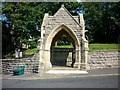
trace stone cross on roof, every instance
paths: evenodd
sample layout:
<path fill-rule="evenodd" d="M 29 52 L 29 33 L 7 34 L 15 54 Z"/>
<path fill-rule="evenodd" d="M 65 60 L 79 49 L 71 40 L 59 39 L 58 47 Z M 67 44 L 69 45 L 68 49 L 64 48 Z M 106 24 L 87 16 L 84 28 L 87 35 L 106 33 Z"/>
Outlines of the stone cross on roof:
<path fill-rule="evenodd" d="M 62 4 L 61 7 L 64 7 L 64 4 Z"/>

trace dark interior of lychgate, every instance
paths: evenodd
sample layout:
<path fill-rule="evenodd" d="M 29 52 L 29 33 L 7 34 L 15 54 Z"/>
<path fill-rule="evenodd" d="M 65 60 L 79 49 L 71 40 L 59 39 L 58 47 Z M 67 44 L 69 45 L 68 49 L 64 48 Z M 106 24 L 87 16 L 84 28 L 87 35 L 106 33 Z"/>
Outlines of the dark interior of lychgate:
<path fill-rule="evenodd" d="M 52 43 L 51 44 L 51 54 L 50 54 L 51 56 L 50 60 L 52 64 L 52 66 L 63 66 L 72 67 L 75 62 L 74 59 L 75 61 L 75 51 L 74 53 L 75 49 L 75 45 L 74 41 L 70 35 L 63 29 L 61 30 L 57 33 L 53 39 Z M 60 40 L 60 37 L 63 36 L 63 35 L 67 37 L 69 39 L 72 46 L 72 47 L 68 48 L 64 47 L 66 48 L 55 47 L 57 39 L 58 40 Z"/>

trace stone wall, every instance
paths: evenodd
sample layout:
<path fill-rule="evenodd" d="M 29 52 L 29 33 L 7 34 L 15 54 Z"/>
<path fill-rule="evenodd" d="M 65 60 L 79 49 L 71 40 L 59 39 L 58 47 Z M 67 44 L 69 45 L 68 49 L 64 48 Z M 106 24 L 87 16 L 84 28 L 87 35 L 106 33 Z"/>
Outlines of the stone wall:
<path fill-rule="evenodd" d="M 88 57 L 89 70 L 90 69 L 94 69 L 105 68 L 114 67 L 118 67 L 118 63 L 120 59 L 119 60 L 120 56 L 120 50 L 115 50 L 117 49 L 113 50 L 99 50 L 91 52 L 89 52 Z"/>
<path fill-rule="evenodd" d="M 24 73 L 27 74 L 33 73 L 37 73 L 38 69 L 38 61 L 36 59 L 28 58 L 24 58 L 20 59 L 4 59 L 0 60 L 2 61 L 2 73 L 5 74 L 13 74 L 13 69 L 17 68 L 19 66 L 25 66 L 25 70 Z"/>
<path fill-rule="evenodd" d="M 120 50 L 96 50 L 98 51 L 89 52 L 88 57 L 88 63 L 89 69 L 96 69 L 105 68 L 118 67 L 118 64 L 120 56 Z M 24 65 L 25 67 L 25 74 L 37 73 L 38 69 L 37 71 L 38 67 L 38 63 L 35 57 L 35 60 L 33 57 L 33 59 L 31 58 L 24 58 L 22 59 L 5 59 L 1 60 L 2 62 L 2 73 L 5 74 L 13 74 L 13 69 L 21 65 Z"/>

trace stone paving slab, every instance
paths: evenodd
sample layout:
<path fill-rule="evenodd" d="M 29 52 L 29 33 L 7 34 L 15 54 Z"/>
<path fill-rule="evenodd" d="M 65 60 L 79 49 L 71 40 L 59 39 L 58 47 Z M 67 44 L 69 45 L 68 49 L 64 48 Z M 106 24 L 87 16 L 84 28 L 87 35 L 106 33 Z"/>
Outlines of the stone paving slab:
<path fill-rule="evenodd" d="M 45 73 L 52 73 L 55 74 L 53 73 L 60 74 L 87 74 L 89 72 L 85 71 L 75 70 L 50 70 Z"/>

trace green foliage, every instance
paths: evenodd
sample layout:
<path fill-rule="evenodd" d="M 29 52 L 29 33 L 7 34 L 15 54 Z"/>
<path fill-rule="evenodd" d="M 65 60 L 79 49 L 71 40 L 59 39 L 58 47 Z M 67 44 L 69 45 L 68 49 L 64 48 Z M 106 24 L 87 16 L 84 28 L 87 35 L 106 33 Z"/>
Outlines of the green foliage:
<path fill-rule="evenodd" d="M 32 48 L 34 49 L 29 49 L 24 51 L 25 56 L 26 55 L 31 54 L 33 54 L 37 52 L 37 48 Z"/>
<path fill-rule="evenodd" d="M 87 33 L 89 40 L 90 43 L 118 43 L 118 42 L 120 38 L 119 32 L 120 34 L 120 12 L 119 14 L 120 6 L 120 2 L 88 2 L 79 3 L 75 2 L 50 2 L 51 3 L 39 2 L 3 2 L 2 12 L 5 17 L 3 18 L 2 23 L 2 42 L 3 54 L 6 54 L 12 51 L 16 48 L 21 48 L 21 47 L 23 43 L 28 44 L 30 44 L 31 47 L 29 48 L 33 48 L 36 47 L 38 38 L 40 37 L 40 33 L 37 29 L 41 30 L 40 29 L 43 19 L 45 13 L 49 13 L 50 15 L 54 15 L 61 6 L 64 3 L 65 6 L 72 15 L 78 15 L 78 13 L 84 13 L 86 28 L 89 32 Z M 67 40 L 67 42 L 64 42 L 64 39 L 60 41 L 60 43 L 69 44 Z M 32 39 L 32 41 L 28 41 L 31 39 Z M 6 17 L 7 19 L 4 18 Z M 38 29 L 37 28 L 38 25 Z"/>
<path fill-rule="evenodd" d="M 58 46 L 65 45 L 70 45 L 71 41 L 66 35 L 61 35 L 63 36 L 60 36 L 56 42 L 57 42 Z"/>
<path fill-rule="evenodd" d="M 37 41 L 38 41 L 40 37 L 35 37 L 37 38 L 30 39 L 26 40 L 28 39 L 23 39 L 22 42 L 27 45 L 29 45 L 29 49 L 30 47 L 31 49 L 37 47 L 38 43 L 37 45 Z"/>
<path fill-rule="evenodd" d="M 117 43 L 119 42 L 119 38 L 117 37 L 120 37 L 119 32 L 120 34 L 120 23 L 119 25 L 120 19 L 120 12 L 119 14 L 120 5 L 119 7 L 120 2 L 116 3 L 118 2 L 96 2 L 98 3 L 92 2 L 88 3 L 84 2 L 86 3 L 81 3 L 82 7 L 83 5 L 82 10 L 83 10 L 85 14 L 84 15 L 86 25 L 86 29 L 90 30 L 89 31 L 87 34 L 88 34 L 90 44 L 91 43 Z"/>

